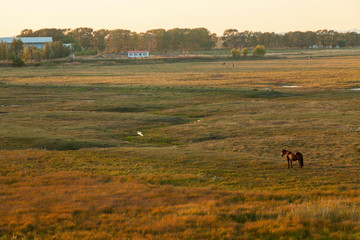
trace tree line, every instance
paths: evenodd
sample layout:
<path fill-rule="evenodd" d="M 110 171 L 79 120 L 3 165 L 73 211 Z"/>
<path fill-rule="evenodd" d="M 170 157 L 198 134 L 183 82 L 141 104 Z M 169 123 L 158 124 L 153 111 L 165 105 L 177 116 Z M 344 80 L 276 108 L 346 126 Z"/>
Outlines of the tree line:
<path fill-rule="evenodd" d="M 240 32 L 235 29 L 229 29 L 225 30 L 222 37 L 219 37 L 205 28 L 176 28 L 167 30 L 163 29 L 153 29 L 142 33 L 121 29 L 110 30 L 102 29 L 95 31 L 91 28 L 62 29 L 48 28 L 35 31 L 28 29 L 23 29 L 18 37 L 53 37 L 53 41 L 59 41 L 73 44 L 75 51 L 87 51 L 92 49 L 99 53 L 120 53 L 132 50 L 147 50 L 153 52 L 182 51 L 185 50 L 204 50 L 213 49 L 221 38 L 222 42 L 223 47 L 227 49 L 240 48 L 254 48 L 258 45 L 263 45 L 269 48 L 307 48 L 314 45 L 329 47 L 330 46 L 351 47 L 360 45 L 360 34 L 354 32 L 340 33 L 333 30 L 327 30 L 309 31 L 303 32 L 299 31 L 289 32 L 282 34 L 271 32 L 260 32 L 246 31 Z"/>
<path fill-rule="evenodd" d="M 288 32 L 284 34 L 279 34 L 272 32 L 258 32 L 246 31 L 240 32 L 235 29 L 225 30 L 222 38 L 224 47 L 230 49 L 235 48 L 254 47 L 258 45 L 264 45 L 268 48 L 308 48 L 316 45 L 320 47 L 337 47 L 335 46 L 344 47 L 349 47 L 360 46 L 360 34 L 353 32 L 340 33 L 333 30 L 328 30 L 308 31 L 304 32 L 298 31 L 292 32 Z"/>
<path fill-rule="evenodd" d="M 223 41 L 221 47 L 228 49 L 235 49 L 231 54 L 234 56 L 240 56 L 240 49 L 254 48 L 259 45 L 268 48 L 307 48 L 315 45 L 327 47 L 332 46 L 347 47 L 360 46 L 360 34 L 353 32 L 340 33 L 333 30 L 323 30 L 302 32 L 298 31 L 281 34 L 270 32 L 260 32 L 246 31 L 240 32 L 235 29 L 229 29 L 225 30 L 222 37 L 219 37 L 205 28 L 176 28 L 167 30 L 163 29 L 155 29 L 149 30 L 144 33 L 137 33 L 133 31 L 121 29 L 110 30 L 102 29 L 94 31 L 92 28 L 60 29 L 52 28 L 46 28 L 35 31 L 29 29 L 25 29 L 16 37 L 52 37 L 54 42 L 50 43 L 46 43 L 44 49 L 39 49 L 21 44 L 16 38 L 11 44 L 4 43 L 0 43 L 0 60 L 27 61 L 66 57 L 70 54 L 70 50 L 62 44 L 67 43 L 71 43 L 74 51 L 80 55 L 84 53 L 94 54 L 99 53 L 121 53 L 133 50 L 147 50 L 153 52 L 159 52 L 193 50 L 208 50 L 218 46 L 219 40 Z M 246 52 L 241 54 L 246 56 Z"/>
<path fill-rule="evenodd" d="M 60 41 L 64 43 L 72 43 L 76 51 L 85 51 L 89 49 L 95 49 L 99 52 L 116 53 L 120 53 L 132 50 L 146 50 L 154 52 L 159 51 L 159 52 L 176 51 L 185 49 L 190 50 L 201 50 L 212 49 L 215 45 L 217 41 L 217 36 L 205 28 L 196 28 L 192 29 L 184 28 L 176 28 L 168 30 L 160 29 L 149 30 L 144 33 L 137 33 L 133 31 L 121 29 L 110 30 L 102 29 L 95 31 L 91 28 L 61 29 L 42 29 L 35 31 L 28 29 L 22 30 L 18 37 L 53 37 L 53 41 Z"/>

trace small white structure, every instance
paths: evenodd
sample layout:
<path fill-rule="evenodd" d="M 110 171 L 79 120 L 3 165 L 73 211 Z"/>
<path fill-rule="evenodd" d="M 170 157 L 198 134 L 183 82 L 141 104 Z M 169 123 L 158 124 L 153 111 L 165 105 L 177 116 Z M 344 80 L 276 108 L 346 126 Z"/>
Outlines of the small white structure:
<path fill-rule="evenodd" d="M 63 44 L 63 46 L 67 47 L 71 50 L 73 50 L 73 44 L 69 43 L 70 44 Z"/>
<path fill-rule="evenodd" d="M 149 51 L 128 51 L 128 57 L 131 58 L 145 58 L 149 57 Z"/>

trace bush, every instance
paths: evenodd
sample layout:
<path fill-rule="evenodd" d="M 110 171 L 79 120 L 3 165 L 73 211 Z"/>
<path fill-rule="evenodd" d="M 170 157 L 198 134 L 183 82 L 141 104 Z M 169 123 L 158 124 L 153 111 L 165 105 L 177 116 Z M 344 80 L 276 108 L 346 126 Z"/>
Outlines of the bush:
<path fill-rule="evenodd" d="M 247 48 L 243 48 L 242 51 L 243 56 L 246 57 L 248 54 L 248 49 Z"/>
<path fill-rule="evenodd" d="M 87 50 L 80 51 L 73 53 L 77 56 L 84 56 L 93 55 L 97 55 L 98 53 L 97 49 L 85 49 Z"/>
<path fill-rule="evenodd" d="M 235 48 L 231 50 L 231 56 L 234 58 L 239 58 L 241 54 L 240 51 L 240 49 L 235 49 Z"/>
<path fill-rule="evenodd" d="M 262 45 L 257 45 L 254 50 L 253 52 L 253 56 L 258 57 L 263 57 L 266 53 L 265 47 Z"/>
<path fill-rule="evenodd" d="M 25 62 L 20 58 L 15 58 L 17 59 L 13 60 L 14 65 L 17 67 L 21 67 L 25 66 Z"/>

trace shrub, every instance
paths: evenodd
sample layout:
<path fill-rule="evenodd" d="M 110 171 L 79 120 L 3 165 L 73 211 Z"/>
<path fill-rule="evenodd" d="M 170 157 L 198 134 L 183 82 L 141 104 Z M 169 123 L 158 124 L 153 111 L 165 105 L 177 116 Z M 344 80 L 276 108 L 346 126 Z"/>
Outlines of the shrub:
<path fill-rule="evenodd" d="M 243 56 L 246 57 L 248 54 L 248 49 L 247 48 L 243 48 L 242 51 Z"/>
<path fill-rule="evenodd" d="M 21 67 L 25 65 L 25 62 L 20 58 L 15 58 L 17 59 L 13 60 L 14 65 L 17 67 Z"/>
<path fill-rule="evenodd" d="M 240 56 L 240 49 L 235 49 L 235 48 L 231 50 L 231 56 L 234 58 L 239 58 Z"/>
<path fill-rule="evenodd" d="M 254 50 L 253 52 L 253 56 L 258 57 L 263 57 L 266 53 L 265 47 L 262 45 L 257 45 Z"/>
<path fill-rule="evenodd" d="M 97 49 L 88 49 L 86 50 L 80 51 L 73 53 L 77 56 L 84 56 L 93 55 L 97 55 L 98 53 Z"/>

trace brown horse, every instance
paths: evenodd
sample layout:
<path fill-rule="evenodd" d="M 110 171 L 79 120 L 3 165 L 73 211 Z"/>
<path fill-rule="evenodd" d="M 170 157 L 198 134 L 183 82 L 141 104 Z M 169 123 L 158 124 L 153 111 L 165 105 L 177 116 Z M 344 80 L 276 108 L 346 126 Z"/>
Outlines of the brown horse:
<path fill-rule="evenodd" d="M 303 157 L 302 153 L 298 152 L 292 153 L 292 152 L 285 149 L 282 149 L 281 156 L 283 157 L 285 155 L 287 159 L 288 164 L 288 168 L 290 168 L 290 164 L 292 169 L 293 165 L 292 167 L 292 161 L 299 161 L 299 168 L 302 168 L 303 166 Z"/>

